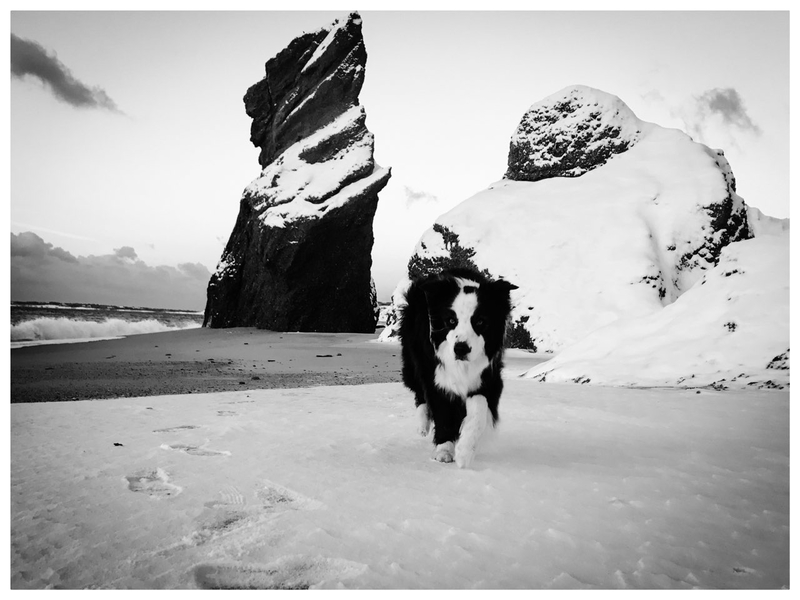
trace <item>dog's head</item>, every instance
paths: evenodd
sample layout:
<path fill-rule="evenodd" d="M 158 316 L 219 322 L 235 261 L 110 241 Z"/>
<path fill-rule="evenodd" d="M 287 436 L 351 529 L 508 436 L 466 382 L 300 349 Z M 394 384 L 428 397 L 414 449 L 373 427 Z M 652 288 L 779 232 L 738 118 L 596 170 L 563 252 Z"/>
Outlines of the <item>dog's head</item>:
<path fill-rule="evenodd" d="M 430 326 L 430 338 L 440 364 L 466 367 L 466 363 L 482 364 L 484 368 L 501 354 L 507 320 L 511 310 L 510 291 L 518 287 L 504 280 L 491 281 L 475 271 L 454 268 L 426 281 L 422 286 L 427 301 Z"/>

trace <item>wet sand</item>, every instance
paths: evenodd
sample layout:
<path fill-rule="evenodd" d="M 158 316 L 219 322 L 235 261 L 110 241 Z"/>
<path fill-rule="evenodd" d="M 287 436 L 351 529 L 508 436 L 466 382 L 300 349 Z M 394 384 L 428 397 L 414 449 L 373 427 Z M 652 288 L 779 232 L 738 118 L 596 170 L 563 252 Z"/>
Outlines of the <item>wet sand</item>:
<path fill-rule="evenodd" d="M 400 382 L 400 345 L 374 342 L 378 335 L 354 334 L 282 333 L 250 328 L 214 329 L 198 328 L 174 332 L 134 335 L 122 339 L 23 347 L 11 350 L 11 402 L 43 402 L 260 389 L 395 382 Z"/>

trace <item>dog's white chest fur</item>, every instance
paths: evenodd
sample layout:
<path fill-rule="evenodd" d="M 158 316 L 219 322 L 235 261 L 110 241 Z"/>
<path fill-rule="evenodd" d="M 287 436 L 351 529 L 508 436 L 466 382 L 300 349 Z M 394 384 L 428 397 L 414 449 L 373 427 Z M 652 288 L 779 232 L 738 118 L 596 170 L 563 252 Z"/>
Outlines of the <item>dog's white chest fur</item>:
<path fill-rule="evenodd" d="M 478 298 L 476 292 L 464 293 L 464 286 L 471 286 L 476 289 L 479 284 L 468 280 L 458 279 L 460 290 L 451 307 L 457 318 L 458 324 L 447 335 L 445 339 L 435 351 L 439 362 L 436 368 L 434 381 L 439 388 L 466 400 L 469 394 L 480 388 L 482 372 L 490 365 L 485 352 L 484 338 L 474 331 L 471 320 L 478 306 Z M 467 360 L 457 360 L 454 350 L 455 345 L 460 342 L 469 344 L 470 350 Z"/>
<path fill-rule="evenodd" d="M 480 387 L 482 373 L 489 364 L 488 360 L 483 356 L 481 361 L 470 360 L 470 361 L 449 360 L 437 366 L 435 370 L 435 382 L 438 387 L 463 399 Z"/>

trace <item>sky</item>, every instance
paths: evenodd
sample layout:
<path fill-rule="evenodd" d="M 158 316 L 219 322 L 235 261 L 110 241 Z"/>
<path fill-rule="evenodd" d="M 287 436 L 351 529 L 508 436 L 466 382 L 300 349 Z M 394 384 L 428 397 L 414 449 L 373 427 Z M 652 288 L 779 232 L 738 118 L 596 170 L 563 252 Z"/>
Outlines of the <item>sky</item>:
<path fill-rule="evenodd" d="M 258 150 L 249 143 L 250 120 L 241 101 L 246 89 L 264 77 L 264 64 L 301 33 L 327 27 L 353 10 L 166 12 L 30 11 L 26 2 L 10 13 L 10 162 L 11 299 L 129 304 L 135 288 L 139 305 L 203 309 L 206 284 L 233 229 L 243 188 L 259 175 Z M 683 130 L 700 142 L 725 151 L 744 201 L 774 217 L 789 217 L 789 12 L 651 11 L 545 11 L 537 10 L 425 11 L 370 10 L 362 1 L 363 34 L 368 55 L 365 82 L 360 96 L 375 143 L 375 161 L 392 169 L 392 178 L 380 197 L 374 228 L 373 273 L 381 300 L 388 301 L 419 238 L 436 217 L 504 176 L 510 138 L 524 113 L 534 103 L 572 84 L 588 85 L 620 97 L 640 119 Z M 225 8 L 259 6 L 232 1 Z"/>

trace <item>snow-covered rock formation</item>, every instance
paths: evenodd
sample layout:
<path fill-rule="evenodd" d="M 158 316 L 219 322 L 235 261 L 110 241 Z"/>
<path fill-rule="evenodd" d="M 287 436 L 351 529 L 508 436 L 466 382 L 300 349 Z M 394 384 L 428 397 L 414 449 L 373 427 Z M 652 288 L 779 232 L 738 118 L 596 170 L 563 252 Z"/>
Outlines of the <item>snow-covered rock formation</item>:
<path fill-rule="evenodd" d="M 789 221 L 766 216 L 737 195 L 735 178 L 723 152 L 697 143 L 684 133 L 639 120 L 619 98 L 588 87 L 574 85 L 532 105 L 512 138 L 506 176 L 440 217 L 421 238 L 409 262 L 409 278 L 453 266 L 470 266 L 517 284 L 508 345 L 557 355 L 526 374 L 537 381 L 657 386 L 779 388 L 789 385 Z M 408 279 L 399 282 L 381 341 L 395 336 L 397 306 L 402 302 Z"/>
<path fill-rule="evenodd" d="M 247 91 L 244 101 L 247 114 L 252 118 L 251 140 L 260 150 L 261 174 L 244 189 L 238 219 L 209 285 L 204 325 L 210 327 L 254 326 L 283 331 L 374 332 L 377 316 L 377 302 L 371 275 L 372 224 L 380 191 L 389 180 L 391 170 L 378 167 L 373 158 L 374 137 L 367 129 L 365 112 L 357 99 L 362 86 L 367 56 L 361 31 L 361 18 L 354 12 L 345 21 L 335 22 L 331 28 L 303 34 L 266 63 L 266 76 Z"/>
<path fill-rule="evenodd" d="M 729 243 L 751 237 L 745 202 L 736 194 L 735 179 L 722 152 L 697 143 L 683 132 L 640 121 L 619 98 L 589 87 L 573 85 L 531 106 L 511 140 L 507 176 L 439 217 L 423 235 L 409 263 L 409 276 L 435 271 L 453 264 L 471 265 L 517 284 L 510 345 L 548 352 L 556 352 L 621 317 L 648 313 L 674 302 L 718 262 L 721 250 Z M 390 339 L 394 332 L 391 323 L 381 338 Z"/>

